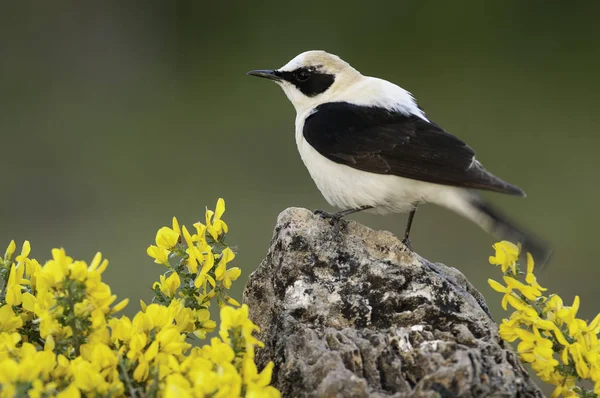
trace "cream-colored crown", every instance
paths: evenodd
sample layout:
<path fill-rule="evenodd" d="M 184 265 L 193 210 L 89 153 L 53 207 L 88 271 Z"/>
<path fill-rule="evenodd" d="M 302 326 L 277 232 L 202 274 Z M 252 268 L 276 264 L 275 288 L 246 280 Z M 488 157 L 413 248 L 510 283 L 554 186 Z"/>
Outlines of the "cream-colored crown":
<path fill-rule="evenodd" d="M 336 55 L 327 53 L 327 52 L 320 50 L 312 50 L 301 53 L 286 64 L 279 70 L 286 71 L 292 71 L 302 67 L 313 67 L 318 68 L 323 72 L 331 74 L 336 74 L 350 70 L 355 70 L 349 64 Z"/>

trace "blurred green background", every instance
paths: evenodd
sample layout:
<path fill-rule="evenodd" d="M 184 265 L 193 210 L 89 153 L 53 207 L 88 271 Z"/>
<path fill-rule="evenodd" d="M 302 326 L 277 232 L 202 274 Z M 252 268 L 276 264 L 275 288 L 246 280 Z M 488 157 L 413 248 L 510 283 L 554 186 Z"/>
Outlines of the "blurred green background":
<path fill-rule="evenodd" d="M 288 206 L 330 209 L 316 188 L 297 153 L 294 138 L 294 111 L 281 90 L 271 83 L 246 76 L 246 70 L 280 67 L 301 51 L 320 48 L 341 56 L 363 73 L 388 79 L 413 92 L 431 119 L 468 142 L 489 170 L 528 191 L 528 199 L 486 195 L 515 219 L 551 242 L 556 252 L 550 267 L 538 276 L 540 282 L 570 301 L 576 293 L 582 297 L 581 315 L 592 318 L 599 309 L 597 302 L 599 269 L 596 262 L 599 190 L 598 124 L 600 76 L 600 1 L 408 1 L 370 2 L 347 0 L 322 2 L 241 1 L 51 2 L 3 2 L 0 12 L 0 119 L 1 149 L 0 242 L 31 240 L 36 259 L 49 258 L 49 248 L 63 246 L 73 256 L 90 260 L 98 249 L 112 261 L 105 277 L 120 297 L 138 298 L 150 298 L 150 286 L 162 269 L 144 254 L 159 226 L 168 225 L 172 216 L 189 225 L 203 217 L 205 206 L 213 208 L 219 195 L 226 199 L 230 239 L 240 249 L 236 262 L 246 278 L 265 256 L 277 214 Z M 486 297 L 496 317 L 501 318 L 500 295 L 492 292 L 485 280 L 500 273 L 486 263 L 494 240 L 471 223 L 443 209 L 423 205 L 416 216 L 412 244 L 421 255 L 459 268 Z M 402 234 L 406 216 L 357 215 L 350 217 L 375 228 Z M 243 281 L 233 292 L 240 299 Z"/>

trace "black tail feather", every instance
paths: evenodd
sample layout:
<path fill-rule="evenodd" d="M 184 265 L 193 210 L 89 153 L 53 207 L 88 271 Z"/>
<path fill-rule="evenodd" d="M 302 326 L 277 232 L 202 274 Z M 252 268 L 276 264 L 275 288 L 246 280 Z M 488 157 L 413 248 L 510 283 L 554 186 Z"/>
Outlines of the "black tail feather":
<path fill-rule="evenodd" d="M 499 238 L 521 244 L 523 256 L 527 253 L 531 253 L 537 266 L 541 268 L 548 263 L 552 255 L 552 251 L 548 244 L 519 227 L 510 221 L 509 218 L 487 203 L 478 198 L 472 201 L 476 208 L 481 215 L 488 223 L 490 232 Z"/>

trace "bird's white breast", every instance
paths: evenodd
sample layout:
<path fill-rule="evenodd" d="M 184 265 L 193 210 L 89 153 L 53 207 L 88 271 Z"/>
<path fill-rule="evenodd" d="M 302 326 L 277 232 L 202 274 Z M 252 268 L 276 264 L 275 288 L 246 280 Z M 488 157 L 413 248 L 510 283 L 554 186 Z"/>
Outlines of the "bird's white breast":
<path fill-rule="evenodd" d="M 384 214 L 390 212 L 406 212 L 410 210 L 415 202 L 437 202 L 444 197 L 448 198 L 453 195 L 453 188 L 405 178 L 396 176 L 371 173 L 333 162 L 316 151 L 304 138 L 302 131 L 303 123 L 296 132 L 297 146 L 302 159 L 316 185 L 329 204 L 340 209 L 349 209 L 372 205 L 377 213 Z"/>

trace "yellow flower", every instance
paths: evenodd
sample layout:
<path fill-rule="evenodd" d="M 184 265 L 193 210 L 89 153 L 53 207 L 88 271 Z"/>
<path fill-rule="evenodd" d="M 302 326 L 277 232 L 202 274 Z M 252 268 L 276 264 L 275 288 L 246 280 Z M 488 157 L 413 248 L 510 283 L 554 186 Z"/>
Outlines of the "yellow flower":
<path fill-rule="evenodd" d="M 88 268 L 88 272 L 93 274 L 94 276 L 95 277 L 100 278 L 101 274 L 105 271 L 108 266 L 109 262 L 107 259 L 102 260 L 102 254 L 99 252 L 97 252 L 93 259 Z"/>
<path fill-rule="evenodd" d="M 216 282 L 212 276 L 207 273 L 213 268 L 214 264 L 214 256 L 212 252 L 208 251 L 206 255 L 205 261 L 199 274 L 194 283 L 196 288 L 201 288 L 206 292 L 206 282 L 210 283 L 213 288 L 216 286 Z"/>
<path fill-rule="evenodd" d="M 87 278 L 88 274 L 88 267 L 83 261 L 77 261 L 69 264 L 69 279 L 76 280 L 84 283 Z"/>
<path fill-rule="evenodd" d="M 207 227 L 203 224 L 199 222 L 197 222 L 193 224 L 196 229 L 196 234 L 193 235 L 193 240 L 199 243 L 200 246 L 205 246 L 206 244 L 206 235 Z"/>
<path fill-rule="evenodd" d="M 534 260 L 531 254 L 527 252 L 527 268 L 526 281 L 530 286 L 538 291 L 543 292 L 541 291 L 545 291 L 548 289 L 542 287 L 537 283 L 537 279 L 533 273 L 534 267 Z"/>
<path fill-rule="evenodd" d="M 121 301 L 112 307 L 110 313 L 113 314 L 118 312 L 122 310 L 128 305 L 129 301 L 127 298 L 122 300 Z"/>
<path fill-rule="evenodd" d="M 152 289 L 158 287 L 163 294 L 169 298 L 173 298 L 181 284 L 180 278 L 177 272 L 173 272 L 167 279 L 164 275 L 160 275 L 160 282 L 155 282 Z"/>
<path fill-rule="evenodd" d="M 557 366 L 559 364 L 557 360 L 553 358 L 554 353 L 552 341 L 541 336 L 535 326 L 533 329 L 534 333 L 529 332 L 522 329 L 516 331 L 522 341 L 518 344 L 518 351 L 522 360 L 531 363 L 534 370 L 538 376 L 545 380 L 549 379 Z"/>
<path fill-rule="evenodd" d="M 508 287 L 514 290 L 520 291 L 526 298 L 530 300 L 534 300 L 538 297 L 541 296 L 541 292 L 532 286 L 528 286 L 522 283 L 516 279 L 508 276 L 504 276 L 503 278 Z"/>
<path fill-rule="evenodd" d="M 179 237 L 181 234 L 181 232 L 180 227 L 178 221 L 176 217 L 173 217 L 172 222 L 172 229 Z"/>
<path fill-rule="evenodd" d="M 494 280 L 490 279 L 488 279 L 488 284 L 496 291 L 501 293 L 505 293 L 502 299 L 501 305 L 504 310 L 507 310 L 508 297 L 512 295 L 512 288 L 506 287 L 502 285 L 498 282 Z"/>
<path fill-rule="evenodd" d="M 160 248 L 169 250 L 173 248 L 177 244 L 179 237 L 179 233 L 170 228 L 166 227 L 161 227 L 158 231 L 155 238 L 156 244 Z"/>
<path fill-rule="evenodd" d="M 150 257 L 154 258 L 156 263 L 165 265 L 169 267 L 168 258 L 171 250 L 178 242 L 181 235 L 181 231 L 177 219 L 173 216 L 172 228 L 166 227 L 162 227 L 158 230 L 155 238 L 156 246 L 152 245 L 147 248 L 147 253 Z"/>
<path fill-rule="evenodd" d="M 573 377 L 563 377 L 563 379 L 559 382 L 551 395 L 551 398 L 557 398 L 561 396 L 569 398 L 570 397 L 575 397 L 579 398 L 579 394 L 578 394 L 572 390 L 576 384 L 576 379 Z"/>
<path fill-rule="evenodd" d="M 236 307 L 240 307 L 242 305 L 239 302 L 231 297 L 227 296 L 226 299 L 226 301 L 227 303 Z"/>
<path fill-rule="evenodd" d="M 518 329 L 518 322 L 515 322 L 511 316 L 511 320 L 503 319 L 499 327 L 499 334 L 501 338 L 511 343 L 515 341 L 519 337 L 515 330 Z"/>
<path fill-rule="evenodd" d="M 221 365 L 226 363 L 230 363 L 235 357 L 235 353 L 230 345 L 223 342 L 221 339 L 215 337 L 211 339 L 211 344 L 203 347 L 203 350 L 206 356 L 216 364 Z"/>
<path fill-rule="evenodd" d="M 574 337 L 577 333 L 583 330 L 587 330 L 588 328 L 587 324 L 582 320 L 576 318 L 577 313 L 580 305 L 580 301 L 579 296 L 575 296 L 572 306 L 563 306 L 563 300 L 557 295 L 552 295 L 546 303 L 544 310 L 547 313 L 548 319 L 554 322 L 559 326 L 568 325 L 569 335 Z M 600 319 L 594 319 L 592 326 L 596 329 Z"/>
<path fill-rule="evenodd" d="M 225 211 L 225 203 L 223 199 L 219 197 L 216 207 L 215 212 L 207 209 L 206 212 L 206 226 L 208 231 L 214 240 L 218 240 L 219 236 L 222 232 L 227 233 L 228 231 L 228 226 L 221 218 Z"/>
<path fill-rule="evenodd" d="M 67 388 L 56 395 L 56 398 L 80 398 L 81 394 L 75 383 L 71 383 Z"/>
<path fill-rule="evenodd" d="M 0 332 L 10 332 L 20 328 L 23 324 L 22 318 L 16 315 L 13 310 L 11 304 L 6 304 L 0 308 Z"/>
<path fill-rule="evenodd" d="M 534 300 L 542 294 L 533 287 L 525 285 L 512 277 L 504 276 L 503 279 L 507 285 L 506 287 L 491 279 L 487 279 L 489 284 L 494 290 L 505 294 L 502 300 L 502 305 L 503 309 L 507 310 L 507 303 L 515 303 L 517 304 L 512 306 L 520 310 L 518 303 L 523 302 L 512 292 L 515 290 L 520 291 L 528 300 Z"/>
<path fill-rule="evenodd" d="M 22 284 L 27 284 L 30 282 L 23 278 L 25 267 L 24 263 L 19 263 L 18 265 L 12 264 L 6 288 L 6 294 L 5 299 L 7 304 L 16 306 L 21 304 L 22 300 L 22 291 L 23 287 Z"/>
<path fill-rule="evenodd" d="M 185 307 L 184 301 L 179 299 L 173 299 L 169 305 L 168 309 L 175 322 L 175 326 L 180 333 L 189 332 L 193 332 L 195 325 L 195 312 L 190 308 Z"/>
<path fill-rule="evenodd" d="M 253 384 L 259 387 L 265 387 L 270 383 L 272 375 L 272 371 L 274 366 L 273 362 L 269 362 L 265 367 L 262 372 L 258 373 L 256 365 L 253 359 L 249 356 L 245 356 L 243 363 L 243 376 L 245 384 Z"/>
<path fill-rule="evenodd" d="M 177 356 L 182 354 L 189 349 L 190 345 L 189 343 L 185 342 L 186 336 L 185 334 L 180 334 L 178 330 L 172 325 L 168 325 L 170 326 L 162 329 L 157 335 L 156 340 L 159 344 L 161 353 L 173 354 Z"/>
<path fill-rule="evenodd" d="M 162 264 L 168 267 L 170 266 L 168 261 L 168 257 L 170 252 L 166 249 L 161 249 L 160 247 L 154 246 L 153 245 L 148 247 L 147 252 L 148 256 L 154 258 L 155 262 L 155 263 Z"/>
<path fill-rule="evenodd" d="M 263 343 L 261 342 L 252 335 L 254 331 L 259 331 L 259 327 L 252 322 L 248 317 L 249 310 L 247 305 L 245 304 L 235 310 L 235 308 L 226 306 L 222 307 L 220 314 L 221 322 L 219 333 L 224 342 L 230 342 L 230 334 L 229 332 L 235 329 L 241 330 L 241 334 L 244 338 L 245 342 L 250 345 L 257 345 L 262 347 Z"/>
<path fill-rule="evenodd" d="M 203 339 L 206 338 L 206 333 L 214 331 L 217 325 L 215 321 L 210 319 L 210 310 L 202 308 L 196 311 L 196 319 L 200 325 L 194 333 L 198 337 Z"/>
<path fill-rule="evenodd" d="M 518 247 L 500 241 L 495 247 L 497 256 L 489 258 L 491 263 L 501 265 L 504 272 L 510 269 L 516 277 L 503 276 L 506 287 L 493 280 L 488 281 L 492 288 L 504 294 L 502 302 L 504 309 L 509 303 L 515 310 L 508 320 L 504 318 L 498 332 L 502 338 L 510 342 L 520 339 L 518 351 L 522 360 L 531 364 L 533 370 L 543 381 L 556 386 L 551 396 L 577 397 L 581 394 L 586 396 L 592 392 L 576 386 L 576 381 L 588 379 L 594 382 L 594 392 L 600 392 L 600 343 L 597 335 L 600 331 L 600 314 L 589 323 L 576 317 L 580 304 L 580 298 L 576 296 L 571 306 L 565 306 L 559 295 L 542 296 L 542 292 L 546 290 L 538 283 L 534 274 L 534 261 L 531 254 L 527 253 L 527 272 L 525 276 L 526 285 L 519 281 L 515 272 L 518 253 Z M 560 367 L 555 355 L 559 356 L 562 363 Z"/>
<path fill-rule="evenodd" d="M 510 269 L 514 276 L 516 273 L 516 262 L 518 259 L 520 250 L 518 246 L 510 242 L 506 241 L 502 241 L 492 245 L 495 250 L 495 256 L 490 256 L 489 259 L 490 264 L 495 265 L 500 265 L 503 273 L 505 273 Z"/>
<path fill-rule="evenodd" d="M 150 367 L 148 361 L 142 357 L 140 357 L 139 360 L 138 364 L 135 370 L 134 371 L 133 376 L 136 381 L 141 382 L 145 381 L 148 377 L 150 371 Z"/>
<path fill-rule="evenodd" d="M 31 251 L 30 241 L 25 240 L 23 244 L 23 246 L 20 255 L 17 256 L 15 260 L 18 263 L 25 263 Z"/>
<path fill-rule="evenodd" d="M 38 261 L 34 259 L 29 259 L 25 264 L 25 278 L 27 278 L 30 282 L 30 286 L 31 284 L 32 288 L 36 288 L 37 284 L 37 277 L 40 272 L 41 272 L 42 268 Z"/>
<path fill-rule="evenodd" d="M 7 261 L 11 260 L 13 255 L 16 250 L 16 245 L 14 240 L 11 240 L 5 252 L 4 258 L 6 262 Z"/>
<path fill-rule="evenodd" d="M 40 283 L 46 288 L 51 288 L 61 283 L 66 278 L 69 268 L 69 264 L 73 262 L 73 259 L 67 256 L 64 249 L 52 249 L 52 260 L 48 261 L 43 267 L 42 271 L 38 274 L 38 283 Z"/>
<path fill-rule="evenodd" d="M 186 253 L 188 254 L 188 258 L 186 262 L 186 265 L 190 273 L 194 274 L 198 272 L 198 265 L 204 261 L 204 257 L 198 247 L 194 243 L 193 239 L 191 235 L 184 225 L 182 228 L 182 233 L 185 241 L 187 245 Z"/>
<path fill-rule="evenodd" d="M 223 281 L 223 284 L 226 289 L 230 288 L 232 284 L 232 281 L 236 280 L 241 274 L 241 269 L 237 267 L 231 268 L 228 271 L 226 268 L 226 264 L 234 259 L 235 255 L 230 248 L 225 248 L 221 254 L 221 258 L 217 267 L 215 270 L 215 276 L 218 281 Z"/>
<path fill-rule="evenodd" d="M 191 384 L 186 378 L 179 374 L 172 374 L 167 377 L 164 394 L 164 398 L 190 398 L 194 396 L 191 392 Z"/>
<path fill-rule="evenodd" d="M 152 286 L 169 298 L 167 307 L 164 297 L 149 305 L 140 300 L 141 309 L 133 318 L 113 316 L 127 305 L 128 299 L 118 302 L 109 285 L 102 282 L 102 275 L 109 263 L 98 252 L 89 264 L 69 257 L 63 249 L 52 249 L 52 259 L 42 264 L 29 258 L 31 246 L 26 240 L 20 253 L 12 263 L 16 248 L 14 241 L 7 248 L 3 265 L 6 304 L 0 306 L 0 397 L 18 395 L 40 398 L 46 396 L 73 398 L 83 396 L 125 396 L 133 394 L 132 386 L 141 394 L 152 392 L 158 396 L 193 396 L 279 398 L 279 392 L 270 385 L 273 365 L 269 364 L 259 373 L 254 360 L 254 348 L 263 344 L 252 335 L 258 328 L 248 317 L 248 306 L 237 309 L 226 307 L 221 314 L 220 335 L 201 348 L 193 348 L 186 340 L 192 333 L 203 338 L 219 326 L 210 317 L 209 306 L 215 297 L 219 304 L 241 305 L 225 292 L 240 275 L 240 268 L 226 268 L 236 255 L 222 242 L 228 226 L 221 220 L 225 210 L 224 200 L 219 199 L 215 212 L 207 211 L 207 226 L 196 222 L 194 236 L 173 217 L 172 228 L 162 227 L 156 235 L 156 245 L 148 247 L 147 252 L 157 262 L 169 266 L 170 257 L 183 259 L 188 269 L 169 270 Z M 583 358 L 591 362 L 596 354 L 589 348 L 594 342 L 585 335 L 600 323 L 600 319 L 580 329 Z M 209 236 L 221 241 L 215 244 L 216 257 L 207 241 Z M 597 368 L 590 366 L 589 374 L 595 374 Z M 192 289 L 192 279 L 198 289 Z"/>

